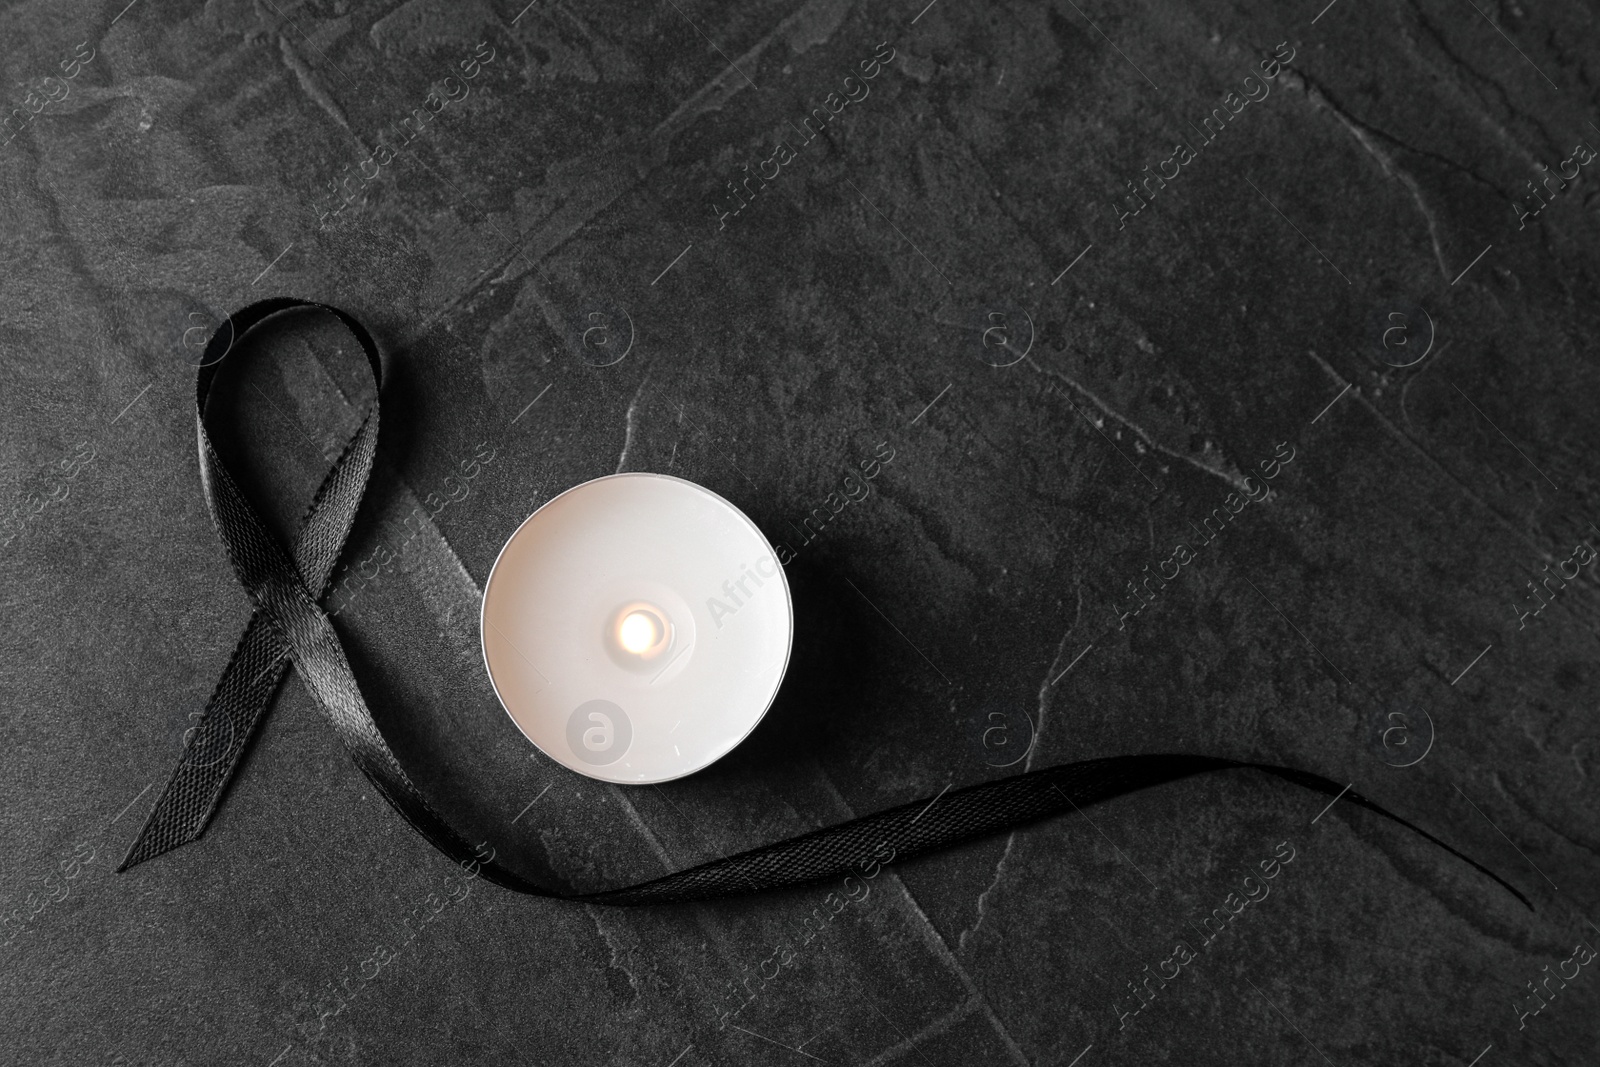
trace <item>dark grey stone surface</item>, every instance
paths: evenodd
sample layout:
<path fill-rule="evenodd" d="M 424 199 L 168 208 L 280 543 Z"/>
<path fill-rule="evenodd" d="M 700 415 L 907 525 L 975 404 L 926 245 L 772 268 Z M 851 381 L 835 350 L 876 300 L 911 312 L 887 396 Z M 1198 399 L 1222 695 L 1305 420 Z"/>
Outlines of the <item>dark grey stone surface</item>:
<path fill-rule="evenodd" d="M 0 151 L 0 707 L 0 1061 L 7 1064 L 776 1063 L 1593 1064 L 1600 979 L 1591 963 L 1519 1030 L 1518 1004 L 1597 930 L 1596 565 L 1533 616 L 1526 586 L 1596 533 L 1596 198 L 1592 166 L 1520 222 L 1529 182 L 1596 143 L 1594 10 L 1583 4 L 1051 2 L 532 4 L 164 3 L 14 3 L 0 17 L 0 63 L 18 131 Z M 1299 765 L 1353 785 L 1502 872 L 1536 903 L 1532 913 L 1463 863 L 1364 812 L 1244 773 L 1190 781 L 887 872 L 800 946 L 829 887 L 706 906 L 623 911 L 531 900 L 458 879 L 352 769 L 297 680 L 288 683 L 205 839 L 120 876 L 112 873 L 249 615 L 200 500 L 192 429 L 193 347 L 228 310 L 274 292 L 336 302 L 370 322 L 389 352 L 384 452 L 349 558 L 390 547 L 399 561 L 336 617 L 363 686 L 417 776 L 455 818 L 529 864 L 588 887 L 646 876 L 1020 767 L 1136 751 L 1188 750 Z M 759 731 L 714 769 L 658 789 L 605 787 L 555 767 L 524 741 L 497 706 L 477 656 L 476 603 L 499 544 L 534 507 L 565 487 L 614 470 L 664 470 L 711 486 L 792 547 L 798 642 L 785 690 Z M 297 515 L 361 403 L 359 357 L 329 328 L 306 326 L 236 353 L 218 419 L 281 524 Z M 1283 841 L 1294 861 L 1137 1016 L 1129 989 Z M 1114 205 L 1280 46 L 1294 57 L 1134 216 Z M 727 185 L 762 161 L 886 42 L 894 58 L 735 216 Z M 802 547 L 793 530 L 880 441 L 894 453 L 871 489 Z M 1279 447 L 1294 457 L 1210 545 L 1193 529 Z M 483 443 L 495 458 L 410 542 L 401 520 Z M 477 53 L 477 72 L 415 140 L 397 148 L 395 126 Z M 1137 616 L 1128 584 L 1160 569 L 1181 541 L 1194 556 Z"/>

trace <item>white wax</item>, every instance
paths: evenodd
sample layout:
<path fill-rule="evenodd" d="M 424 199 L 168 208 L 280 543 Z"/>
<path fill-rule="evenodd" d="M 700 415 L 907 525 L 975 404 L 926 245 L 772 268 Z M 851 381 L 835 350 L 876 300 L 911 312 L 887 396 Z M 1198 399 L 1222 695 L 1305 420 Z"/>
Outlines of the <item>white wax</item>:
<path fill-rule="evenodd" d="M 522 733 L 550 758 L 577 772 L 611 782 L 645 784 L 670 780 L 698 771 L 727 753 L 757 725 L 776 695 L 788 663 L 794 627 L 790 591 L 772 547 L 754 524 L 730 502 L 694 483 L 662 474 L 630 473 L 594 479 L 566 491 L 536 510 L 507 540 L 486 583 L 480 623 L 486 668 L 500 701 Z"/>

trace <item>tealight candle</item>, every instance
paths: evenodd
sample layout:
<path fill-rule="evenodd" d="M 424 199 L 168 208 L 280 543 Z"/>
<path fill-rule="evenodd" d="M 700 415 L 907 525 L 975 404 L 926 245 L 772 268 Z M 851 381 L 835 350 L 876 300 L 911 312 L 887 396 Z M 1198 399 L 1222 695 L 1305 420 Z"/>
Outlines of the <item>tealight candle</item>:
<path fill-rule="evenodd" d="M 793 619 L 789 587 L 772 547 L 753 522 L 732 504 L 699 485 L 667 475 L 628 473 L 594 479 L 566 491 L 539 508 L 511 535 L 485 583 L 480 633 L 486 666 L 497 697 L 520 731 L 550 758 L 574 771 L 606 781 L 643 784 L 667 781 L 702 769 L 734 748 L 760 721 L 778 691 L 791 652 Z"/>

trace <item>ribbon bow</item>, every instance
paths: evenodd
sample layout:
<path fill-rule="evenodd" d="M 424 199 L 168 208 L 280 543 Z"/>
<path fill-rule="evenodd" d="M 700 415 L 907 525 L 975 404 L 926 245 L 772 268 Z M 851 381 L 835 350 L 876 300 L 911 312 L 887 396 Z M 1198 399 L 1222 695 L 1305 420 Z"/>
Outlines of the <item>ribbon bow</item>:
<path fill-rule="evenodd" d="M 411 827 L 452 860 L 500 886 L 526 894 L 616 905 L 685 902 L 799 885 L 880 866 L 889 857 L 902 860 L 1017 827 L 1117 796 L 1207 771 L 1256 769 L 1377 813 L 1425 837 L 1495 880 L 1530 907 L 1525 897 L 1493 872 L 1399 816 L 1322 776 L 1296 769 L 1192 754 L 1129 755 L 1076 762 L 992 780 L 893 808 L 629 886 L 588 893 L 572 892 L 540 884 L 471 845 L 435 811 L 397 760 L 363 698 L 334 628 L 321 606 L 373 470 L 379 426 L 382 368 L 377 344 L 358 320 L 336 307 L 288 298 L 273 298 L 244 307 L 218 328 L 204 351 L 197 377 L 196 420 L 202 488 L 215 528 L 255 609 L 171 777 L 118 870 L 125 870 L 201 836 L 288 667 L 292 665 L 358 767 Z M 269 532 L 218 455 L 206 431 L 205 404 L 220 363 L 234 343 L 269 318 L 299 308 L 331 314 L 354 335 L 365 353 L 377 392 L 369 410 L 313 498 L 290 551 Z"/>

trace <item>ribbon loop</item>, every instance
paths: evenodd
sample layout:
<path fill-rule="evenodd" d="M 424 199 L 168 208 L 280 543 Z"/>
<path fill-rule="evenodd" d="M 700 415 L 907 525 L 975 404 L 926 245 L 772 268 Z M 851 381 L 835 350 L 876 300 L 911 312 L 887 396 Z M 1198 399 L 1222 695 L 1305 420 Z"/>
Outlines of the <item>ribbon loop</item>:
<path fill-rule="evenodd" d="M 617 905 L 684 902 L 805 884 L 935 851 L 1194 774 L 1229 769 L 1259 770 L 1369 810 L 1412 830 L 1486 874 L 1527 904 L 1526 898 L 1498 876 L 1409 822 L 1323 776 L 1283 767 L 1186 754 L 1131 755 L 1088 760 L 1018 774 L 947 792 L 629 886 L 584 894 L 537 883 L 471 845 L 432 807 L 396 758 L 363 698 L 332 622 L 320 606 L 368 485 L 375 462 L 383 369 L 375 341 L 353 316 L 328 305 L 277 297 L 248 306 L 226 321 L 208 343 L 197 379 L 196 419 L 202 488 L 215 526 L 239 580 L 256 609 L 167 785 L 118 870 L 122 870 L 195 839 L 202 834 L 290 662 L 363 774 L 416 831 L 452 860 L 502 886 L 526 894 Z M 335 316 L 362 344 L 377 392 L 370 409 L 323 481 L 302 520 L 292 552 L 285 550 L 260 519 L 213 446 L 205 427 L 206 400 L 222 357 L 249 331 L 282 311 L 313 309 Z"/>
<path fill-rule="evenodd" d="M 198 838 L 214 813 L 283 676 L 290 648 L 258 606 L 235 648 L 167 784 L 121 864 L 119 871 Z M 255 304 L 233 315 L 216 330 L 202 354 L 197 380 L 196 429 L 202 484 L 208 509 L 242 583 L 256 603 L 256 593 L 240 567 L 235 523 L 224 524 L 219 518 L 218 492 L 233 501 L 231 510 L 247 512 L 255 528 L 265 531 L 229 475 L 206 431 L 205 406 L 220 363 L 244 334 L 273 315 L 302 308 L 333 314 L 356 338 L 367 357 L 376 384 L 381 382 L 381 362 L 376 344 L 360 322 L 337 308 L 276 298 Z M 326 593 L 372 469 L 376 448 L 377 423 L 375 406 L 335 462 L 303 516 L 293 552 L 293 571 L 320 599 Z"/>

